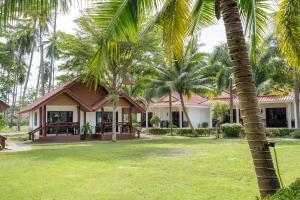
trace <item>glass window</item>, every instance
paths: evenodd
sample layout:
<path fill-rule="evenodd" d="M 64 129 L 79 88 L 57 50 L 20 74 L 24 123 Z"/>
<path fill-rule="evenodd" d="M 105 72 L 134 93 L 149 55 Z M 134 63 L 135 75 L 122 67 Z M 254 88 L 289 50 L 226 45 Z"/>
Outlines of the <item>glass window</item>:
<path fill-rule="evenodd" d="M 34 126 L 37 126 L 37 112 L 34 112 Z"/>

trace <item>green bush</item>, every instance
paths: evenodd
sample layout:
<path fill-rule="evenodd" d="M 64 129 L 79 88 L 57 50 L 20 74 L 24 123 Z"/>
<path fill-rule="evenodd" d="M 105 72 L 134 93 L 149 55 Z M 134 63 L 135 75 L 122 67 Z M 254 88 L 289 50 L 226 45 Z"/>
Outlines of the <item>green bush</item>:
<path fill-rule="evenodd" d="M 185 136 L 193 136 L 192 132 L 190 128 L 173 128 L 173 133 L 174 135 Z M 171 133 L 171 129 L 169 128 L 153 128 L 149 129 L 149 134 L 158 135 L 165 135 Z M 209 136 L 213 134 L 215 129 L 216 128 L 198 128 L 194 130 L 196 130 L 197 136 Z"/>
<path fill-rule="evenodd" d="M 153 125 L 158 126 L 158 125 L 160 122 L 160 118 L 156 115 L 152 116 L 152 118 L 150 120 L 151 125 Z"/>
<path fill-rule="evenodd" d="M 242 125 L 237 123 L 226 123 L 221 125 L 221 130 L 223 134 L 224 137 L 238 137 L 243 134 L 244 129 Z"/>
<path fill-rule="evenodd" d="M 202 128 L 208 128 L 208 123 L 206 122 L 202 122 L 201 127 Z"/>
<path fill-rule="evenodd" d="M 297 179 L 296 181 L 292 183 L 289 187 L 284 188 L 280 190 L 274 195 L 273 196 L 264 198 L 264 200 L 299 200 L 300 198 L 300 179 Z"/>
<path fill-rule="evenodd" d="M 272 137 L 286 137 L 291 136 L 291 133 L 295 131 L 295 129 L 281 128 L 265 128 L 268 129 L 266 130 L 270 132 Z"/>
<path fill-rule="evenodd" d="M 295 131 L 290 134 L 292 136 L 290 137 L 296 138 L 300 138 L 300 131 Z"/>
<path fill-rule="evenodd" d="M 149 130 L 149 134 L 158 135 L 165 135 L 169 133 L 170 133 L 171 129 L 167 128 L 152 128 L 150 129 Z"/>

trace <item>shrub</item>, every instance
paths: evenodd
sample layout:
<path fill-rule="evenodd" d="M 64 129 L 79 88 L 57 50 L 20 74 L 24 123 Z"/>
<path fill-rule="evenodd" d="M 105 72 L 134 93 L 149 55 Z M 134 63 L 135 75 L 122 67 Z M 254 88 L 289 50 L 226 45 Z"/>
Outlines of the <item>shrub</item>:
<path fill-rule="evenodd" d="M 295 131 L 295 129 L 281 128 L 266 128 L 266 130 L 270 132 L 272 137 L 286 137 L 291 135 L 291 133 Z"/>
<path fill-rule="evenodd" d="M 149 134 L 158 135 L 164 135 L 168 134 L 171 130 L 168 128 L 153 128 L 149 129 Z M 175 133 L 175 130 L 174 131 Z"/>
<path fill-rule="evenodd" d="M 289 187 L 284 188 L 280 190 L 275 194 L 273 196 L 264 198 L 264 200 L 293 200 L 300 199 L 300 179 L 297 179 L 296 181 L 292 183 Z"/>
<path fill-rule="evenodd" d="M 224 137 L 239 137 L 242 133 L 244 129 L 242 125 L 237 123 L 226 123 L 221 125 L 221 130 L 222 132 Z"/>
<path fill-rule="evenodd" d="M 193 136 L 192 132 L 190 128 L 173 128 L 173 134 L 181 136 Z M 169 128 L 153 128 L 149 129 L 149 134 L 158 135 L 165 135 L 171 133 L 171 129 Z M 197 136 L 209 136 L 214 133 L 215 128 L 198 128 L 194 130 L 196 130 Z"/>
<path fill-rule="evenodd" d="M 296 138 L 300 138 L 300 131 L 295 131 L 290 134 L 292 136 L 290 137 Z"/>
<path fill-rule="evenodd" d="M 160 122 L 160 118 L 156 115 L 152 116 L 152 118 L 150 120 L 151 125 L 153 125 L 158 126 L 158 125 Z"/>
<path fill-rule="evenodd" d="M 208 122 L 202 122 L 201 127 L 202 128 L 207 128 L 208 126 Z"/>

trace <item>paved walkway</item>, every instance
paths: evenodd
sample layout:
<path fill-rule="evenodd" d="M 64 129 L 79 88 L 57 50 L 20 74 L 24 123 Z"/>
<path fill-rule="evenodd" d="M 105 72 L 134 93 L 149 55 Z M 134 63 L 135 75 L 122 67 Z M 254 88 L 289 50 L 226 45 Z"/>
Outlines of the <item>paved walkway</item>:
<path fill-rule="evenodd" d="M 0 151 L 0 153 L 3 152 L 12 152 L 27 151 L 32 149 L 32 146 L 30 144 L 26 144 L 22 141 L 18 141 L 6 140 L 7 145 L 6 148 L 6 149 Z"/>
<path fill-rule="evenodd" d="M 143 140 L 156 140 L 161 139 L 161 136 L 159 135 L 148 135 L 145 133 L 141 133 L 140 135 L 140 139 Z"/>

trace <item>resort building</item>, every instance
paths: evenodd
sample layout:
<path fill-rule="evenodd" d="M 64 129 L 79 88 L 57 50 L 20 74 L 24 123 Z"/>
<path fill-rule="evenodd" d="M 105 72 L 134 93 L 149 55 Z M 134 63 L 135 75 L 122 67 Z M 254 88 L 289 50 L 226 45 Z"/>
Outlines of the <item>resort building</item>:
<path fill-rule="evenodd" d="M 60 86 L 54 90 L 22 109 L 20 113 L 29 113 L 29 134 L 32 136 L 31 140 L 48 141 L 75 141 L 80 140 L 80 134 L 82 131 L 82 127 L 88 124 L 92 127 L 92 133 L 96 133 L 97 139 L 106 140 L 111 140 L 111 134 L 105 134 L 112 132 L 112 124 L 113 106 L 108 97 L 108 91 L 103 87 L 99 85 L 95 91 L 94 87 L 90 87 L 83 83 L 78 79 L 76 79 Z M 116 111 L 116 129 L 118 133 L 117 136 L 118 139 L 128 139 L 134 137 L 132 128 L 131 113 L 144 112 L 144 109 L 138 104 L 124 93 L 120 91 Z"/>
<path fill-rule="evenodd" d="M 261 111 L 262 119 L 265 127 L 277 127 L 292 128 L 297 127 L 297 123 L 295 126 L 295 106 L 293 93 L 289 93 L 288 95 L 284 96 L 269 95 L 265 96 L 258 96 L 258 100 Z M 201 127 L 202 123 L 204 122 L 208 123 L 209 127 L 214 127 L 214 120 L 212 119 L 211 110 L 212 106 L 216 100 L 224 101 L 229 103 L 230 98 L 228 92 L 223 92 L 221 95 L 211 100 L 202 97 L 194 94 L 190 99 L 186 98 L 183 99 L 193 126 L 196 127 Z M 142 114 L 141 121 L 142 126 L 146 128 L 152 127 L 150 120 L 153 115 L 157 115 L 161 120 L 159 127 L 168 127 L 169 114 L 169 97 L 167 96 L 157 100 L 151 100 L 147 105 L 146 113 Z M 183 113 L 178 93 L 172 93 L 172 123 L 178 127 L 186 127 L 188 126 Z M 242 123 L 239 107 L 239 102 L 238 97 L 234 95 L 233 101 L 234 105 L 234 122 Z M 229 123 L 229 117 L 224 121 Z"/>

